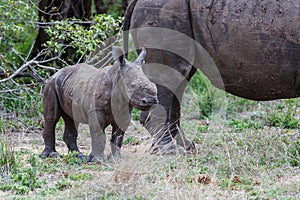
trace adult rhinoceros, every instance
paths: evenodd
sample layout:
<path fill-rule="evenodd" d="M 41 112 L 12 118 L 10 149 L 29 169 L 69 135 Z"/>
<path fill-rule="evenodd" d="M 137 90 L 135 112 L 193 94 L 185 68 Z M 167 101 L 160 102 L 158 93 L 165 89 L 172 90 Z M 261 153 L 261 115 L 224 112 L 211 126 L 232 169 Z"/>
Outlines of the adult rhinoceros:
<path fill-rule="evenodd" d="M 172 152 L 181 145 L 187 149 L 195 148 L 193 143 L 186 139 L 180 128 L 180 101 L 188 80 L 192 77 L 197 68 L 204 72 L 215 86 L 235 95 L 254 100 L 269 100 L 283 98 L 300 97 L 300 0 L 132 0 L 127 10 L 124 23 L 124 48 L 127 49 L 128 43 L 128 30 L 130 30 L 136 48 L 146 47 L 148 53 L 146 59 L 148 64 L 144 69 L 152 81 L 157 82 L 159 101 L 164 108 L 165 112 L 160 109 L 153 110 L 150 114 L 144 111 L 141 115 L 141 121 L 156 139 L 154 150 L 159 150 L 164 153 Z M 166 116 L 161 120 L 161 112 Z M 175 137 L 178 145 L 172 142 Z"/>

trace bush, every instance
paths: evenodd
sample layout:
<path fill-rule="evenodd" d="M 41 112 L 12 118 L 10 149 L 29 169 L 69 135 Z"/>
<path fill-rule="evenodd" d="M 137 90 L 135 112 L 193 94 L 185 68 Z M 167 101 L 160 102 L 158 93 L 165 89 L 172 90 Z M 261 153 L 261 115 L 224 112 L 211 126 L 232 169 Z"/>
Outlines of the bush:
<path fill-rule="evenodd" d="M 6 0 L 0 2 L 0 11 L 1 15 L 0 28 L 0 42 L 1 46 L 0 53 L 0 73 L 4 68 L 6 72 L 13 68 L 13 66 L 19 66 L 23 61 L 10 49 L 14 48 L 22 55 L 26 56 L 29 51 L 37 33 L 36 28 L 34 22 L 37 21 L 37 11 L 34 7 L 30 0 Z"/>
<path fill-rule="evenodd" d="M 116 19 L 109 15 L 103 14 L 92 17 L 92 23 L 87 26 L 83 26 L 81 21 L 77 19 L 68 19 L 64 21 L 55 21 L 53 26 L 49 26 L 46 30 L 47 33 L 50 37 L 50 39 L 45 45 L 49 51 L 57 53 L 60 52 L 64 52 L 66 47 L 72 47 L 75 51 L 75 55 L 72 55 L 72 57 L 65 60 L 69 63 L 77 63 L 79 59 L 79 61 L 85 61 L 92 54 L 94 55 L 100 45 L 105 46 L 105 42 L 112 37 L 117 35 L 120 31 L 121 24 L 122 22 L 122 18 L 118 18 Z M 65 40 L 65 44 L 61 42 Z"/>

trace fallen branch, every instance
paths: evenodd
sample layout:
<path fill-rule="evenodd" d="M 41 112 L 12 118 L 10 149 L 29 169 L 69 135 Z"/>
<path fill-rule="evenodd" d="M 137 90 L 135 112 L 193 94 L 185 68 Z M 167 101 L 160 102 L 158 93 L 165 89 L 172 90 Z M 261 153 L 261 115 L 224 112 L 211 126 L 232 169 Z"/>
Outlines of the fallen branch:
<path fill-rule="evenodd" d="M 32 61 L 29 61 L 24 64 L 11 75 L 8 77 L 4 79 L 0 80 L 0 83 L 8 81 L 14 78 L 19 74 L 23 72 L 28 66 L 34 63 L 34 60 L 30 60 Z"/>
<path fill-rule="evenodd" d="M 0 83 L 6 82 L 14 78 L 28 76 L 32 77 L 37 80 L 40 81 L 45 81 L 37 72 L 35 68 L 32 66 L 34 65 L 40 68 L 50 70 L 56 71 L 59 69 L 52 67 L 43 65 L 43 64 L 57 60 L 61 57 L 61 53 L 60 53 L 56 56 L 55 57 L 44 60 L 39 60 L 38 58 L 42 56 L 44 53 L 45 52 L 41 52 L 31 60 L 28 61 L 20 55 L 21 54 L 14 49 L 12 49 L 12 53 L 13 51 L 24 63 L 22 66 L 17 69 L 12 74 L 7 77 L 8 74 L 6 71 L 0 72 L 0 77 L 6 77 L 6 78 L 0 80 Z M 33 72 L 23 72 L 27 69 L 29 69 Z"/>
<path fill-rule="evenodd" d="M 16 78 L 29 77 L 35 78 L 36 80 L 36 78 L 34 74 L 29 72 L 23 72 L 18 74 L 14 77 Z M 8 77 L 8 74 L 3 72 L 0 72 L 0 78 L 4 78 Z"/>

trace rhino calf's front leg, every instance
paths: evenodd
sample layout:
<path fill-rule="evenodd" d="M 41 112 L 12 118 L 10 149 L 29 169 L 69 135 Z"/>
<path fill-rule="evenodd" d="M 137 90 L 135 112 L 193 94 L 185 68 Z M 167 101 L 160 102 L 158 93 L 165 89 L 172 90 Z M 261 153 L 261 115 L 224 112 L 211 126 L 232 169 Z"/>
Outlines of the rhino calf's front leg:
<path fill-rule="evenodd" d="M 104 151 L 106 143 L 106 136 L 104 130 L 104 129 L 106 126 L 104 118 L 105 117 L 100 115 L 102 114 L 96 113 L 91 113 L 89 117 L 89 127 L 91 136 L 92 150 L 92 151 L 89 156 L 88 161 L 96 161 L 103 162 L 105 158 Z"/>

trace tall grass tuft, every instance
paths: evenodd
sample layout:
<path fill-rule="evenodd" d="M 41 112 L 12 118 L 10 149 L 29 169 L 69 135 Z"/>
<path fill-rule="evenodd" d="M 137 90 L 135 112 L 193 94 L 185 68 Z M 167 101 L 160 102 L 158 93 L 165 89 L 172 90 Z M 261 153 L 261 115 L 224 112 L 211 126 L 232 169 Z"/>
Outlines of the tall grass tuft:
<path fill-rule="evenodd" d="M 13 173 L 17 168 L 18 162 L 17 163 L 17 158 L 9 143 L 3 139 L 0 138 L 0 174 L 0 178 L 4 178 L 1 176 Z"/>

